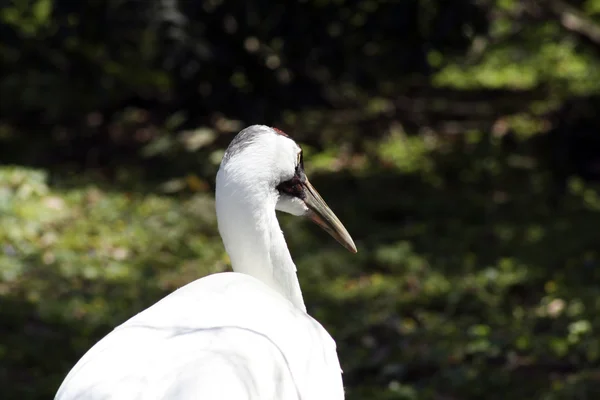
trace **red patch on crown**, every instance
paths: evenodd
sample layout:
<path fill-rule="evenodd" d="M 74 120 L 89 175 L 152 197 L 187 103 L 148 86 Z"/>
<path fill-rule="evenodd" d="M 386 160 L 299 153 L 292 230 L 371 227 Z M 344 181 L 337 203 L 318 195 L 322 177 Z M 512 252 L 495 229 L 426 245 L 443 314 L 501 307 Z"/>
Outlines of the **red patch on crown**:
<path fill-rule="evenodd" d="M 290 137 L 286 133 L 279 129 L 274 127 L 271 128 L 276 132 L 276 133 L 286 137 Z"/>

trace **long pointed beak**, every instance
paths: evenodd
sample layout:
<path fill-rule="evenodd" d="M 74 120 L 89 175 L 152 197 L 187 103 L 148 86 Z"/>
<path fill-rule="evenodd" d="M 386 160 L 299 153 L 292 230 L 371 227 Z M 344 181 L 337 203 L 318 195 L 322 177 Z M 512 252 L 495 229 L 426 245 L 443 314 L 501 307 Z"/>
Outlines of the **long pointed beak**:
<path fill-rule="evenodd" d="M 347 249 L 353 253 L 357 253 L 356 247 L 350 235 L 341 222 L 332 211 L 307 179 L 304 183 L 306 196 L 304 200 L 305 203 L 309 209 L 308 217 L 333 237 Z"/>

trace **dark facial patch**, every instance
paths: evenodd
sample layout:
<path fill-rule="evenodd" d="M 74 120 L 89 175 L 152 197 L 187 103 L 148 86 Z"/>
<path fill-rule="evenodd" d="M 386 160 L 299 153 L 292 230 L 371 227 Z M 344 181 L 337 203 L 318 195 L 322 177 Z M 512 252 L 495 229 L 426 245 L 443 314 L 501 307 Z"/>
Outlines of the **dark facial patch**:
<path fill-rule="evenodd" d="M 299 156 L 300 157 L 299 162 L 296 167 L 295 173 L 291 180 L 282 182 L 276 187 L 279 192 L 293 197 L 297 197 L 303 200 L 306 196 L 304 189 L 305 188 L 304 184 L 306 181 L 306 176 L 304 170 L 303 163 L 302 150 Z"/>

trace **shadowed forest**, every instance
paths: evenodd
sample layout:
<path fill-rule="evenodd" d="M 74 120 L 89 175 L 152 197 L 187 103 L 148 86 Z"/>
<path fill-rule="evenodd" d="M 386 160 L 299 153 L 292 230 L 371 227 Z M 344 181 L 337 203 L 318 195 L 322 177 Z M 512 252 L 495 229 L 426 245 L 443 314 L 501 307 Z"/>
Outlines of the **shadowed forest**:
<path fill-rule="evenodd" d="M 353 256 L 310 222 L 284 215 L 279 218 L 295 261 L 309 311 L 337 340 L 348 400 L 599 399 L 600 387 L 600 0 L 304 0 L 300 1 L 156 0 L 5 0 L 0 9 L 0 398 L 32 400 L 52 398 L 67 372 L 87 349 L 114 327 L 181 286 L 207 274 L 231 269 L 216 228 L 213 181 L 225 147 L 240 129 L 255 122 L 278 127 L 302 144 L 307 175 L 354 237 L 359 253 Z"/>

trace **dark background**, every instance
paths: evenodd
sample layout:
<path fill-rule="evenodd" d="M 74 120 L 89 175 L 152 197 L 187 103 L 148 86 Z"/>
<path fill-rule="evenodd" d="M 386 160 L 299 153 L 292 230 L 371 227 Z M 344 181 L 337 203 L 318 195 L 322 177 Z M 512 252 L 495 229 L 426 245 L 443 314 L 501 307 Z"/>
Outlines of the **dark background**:
<path fill-rule="evenodd" d="M 309 223 L 285 216 L 281 218 L 298 269 L 309 310 L 336 338 L 349 399 L 595 399 L 600 397 L 600 192 L 600 1 L 484 0 L 406 0 L 202 1 L 180 0 L 3 0 L 0 13 L 0 398 L 25 400 L 51 398 L 69 369 L 93 343 L 121 322 L 187 282 L 229 267 L 214 220 L 214 177 L 224 148 L 240 128 L 256 122 L 280 127 L 303 145 L 308 175 L 354 237 L 360 252 L 353 256 Z"/>

